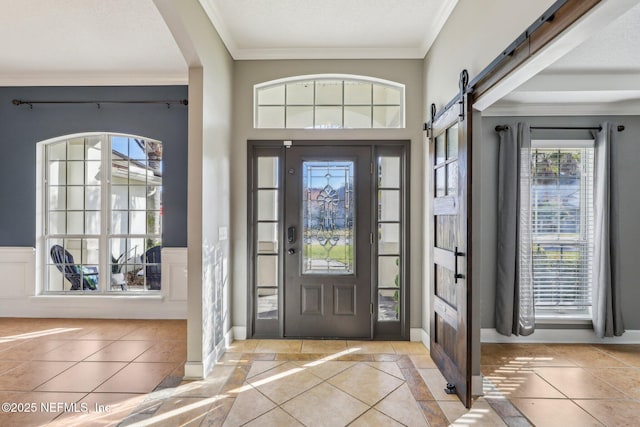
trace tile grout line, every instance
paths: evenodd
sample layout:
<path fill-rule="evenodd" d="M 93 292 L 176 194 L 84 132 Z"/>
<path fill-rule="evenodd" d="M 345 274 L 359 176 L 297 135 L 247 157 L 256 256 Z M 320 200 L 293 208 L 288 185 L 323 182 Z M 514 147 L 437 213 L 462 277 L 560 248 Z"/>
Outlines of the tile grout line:
<path fill-rule="evenodd" d="M 345 372 L 360 363 L 368 364 L 371 361 L 355 361 L 355 364 L 335 374 L 328 378 L 323 378 L 312 372 L 310 373 L 321 379 L 321 382 L 282 403 L 282 405 L 309 391 L 323 384 L 326 384 L 353 398 L 367 407 L 366 409 L 346 425 L 350 425 L 366 413 L 372 409 L 379 403 L 404 384 L 406 381 L 399 379 L 403 382 L 372 405 L 364 401 L 350 393 L 330 383 L 329 380 Z M 304 425 L 304 423 L 280 405 L 276 404 L 278 407 L 297 421 Z M 398 378 L 381 370 L 379 371 L 396 378 Z M 386 414 L 382 413 L 397 422 L 400 422 Z M 370 368 L 377 369 L 372 367 Z"/>
<path fill-rule="evenodd" d="M 310 373 L 321 380 L 321 381 L 310 388 L 295 395 L 280 404 L 272 400 L 272 399 L 250 383 L 245 380 L 246 383 L 275 405 L 273 408 L 255 417 L 251 420 L 248 420 L 247 423 L 259 418 L 267 413 L 271 412 L 276 408 L 278 408 L 297 421 L 304 425 L 304 423 L 284 408 L 283 405 L 323 384 L 325 384 L 338 390 L 355 399 L 365 405 L 367 409 L 366 409 L 352 420 L 348 423 L 351 424 L 361 417 L 366 413 L 375 408 L 375 406 L 403 385 L 408 383 L 406 379 L 402 379 L 382 370 L 369 365 L 370 362 L 376 362 L 374 354 L 367 354 L 371 360 L 356 360 L 354 365 L 344 369 L 327 378 L 324 378 L 310 371 Z M 363 401 L 356 396 L 331 384 L 329 380 L 345 372 L 353 367 L 358 365 L 360 362 L 391 377 L 398 379 L 401 383 L 383 396 L 372 405 Z M 278 355 L 286 354 L 285 358 L 286 362 L 291 362 L 303 367 L 305 365 L 300 362 L 310 362 L 307 360 L 295 360 L 295 354 L 306 354 L 304 353 L 275 353 L 274 360 L 278 360 Z M 417 400 L 415 400 L 421 410 L 426 421 L 428 422 L 428 419 L 422 407 Z M 401 422 L 388 414 L 378 411 L 382 414 L 401 424 Z M 271 370 L 283 365 L 278 365 L 268 370 L 254 376 L 265 374 Z M 225 421 L 229 413 L 233 407 L 233 405 L 231 405 L 225 417 Z M 408 356 L 407 359 L 411 364 L 415 370 L 417 370 Z M 250 361 L 250 366 L 251 367 L 256 360 L 255 359 Z M 396 366 L 402 371 L 396 360 Z M 442 416 L 445 420 L 446 418 L 442 412 Z M 323 352 L 321 355 L 326 356 Z M 397 356 L 401 357 L 404 355 L 399 355 Z M 416 398 L 412 393 L 412 397 Z M 249 367 L 247 374 L 250 370 Z M 441 412 L 441 408 L 439 408 Z"/>
<path fill-rule="evenodd" d="M 493 397 L 486 397 L 485 395 L 485 400 L 489 405 L 503 421 L 508 425 L 504 418 L 516 418 L 525 420 L 527 424 L 525 425 L 528 427 L 533 427 L 534 425 L 529 418 L 525 416 L 523 412 L 507 397 L 497 388 L 489 378 L 485 377 L 484 381 L 489 384 L 490 391 L 498 394 L 502 397 L 500 399 Z M 498 400 L 504 403 L 505 406 L 507 406 L 508 410 L 520 414 L 520 416 L 516 417 L 507 417 L 498 404 Z"/>

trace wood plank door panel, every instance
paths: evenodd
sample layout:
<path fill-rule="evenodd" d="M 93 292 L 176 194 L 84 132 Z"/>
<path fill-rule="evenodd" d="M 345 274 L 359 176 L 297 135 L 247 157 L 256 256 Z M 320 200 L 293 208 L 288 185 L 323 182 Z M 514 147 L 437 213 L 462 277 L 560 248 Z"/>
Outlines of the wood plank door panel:
<path fill-rule="evenodd" d="M 431 288 L 431 319 L 430 324 L 431 356 L 449 383 L 443 385 L 449 393 L 456 393 L 467 408 L 471 405 L 470 313 L 471 292 L 469 276 L 468 216 L 469 212 L 470 132 L 471 109 L 466 94 L 460 98 L 463 104 L 455 104 L 433 121 L 429 151 L 429 168 L 433 183 L 430 189 L 433 237 L 431 254 L 433 262 L 430 266 Z"/>

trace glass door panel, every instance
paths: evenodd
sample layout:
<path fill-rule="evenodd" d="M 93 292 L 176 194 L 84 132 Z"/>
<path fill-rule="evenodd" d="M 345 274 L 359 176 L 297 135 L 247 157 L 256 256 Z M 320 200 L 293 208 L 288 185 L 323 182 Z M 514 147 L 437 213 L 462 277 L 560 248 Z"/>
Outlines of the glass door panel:
<path fill-rule="evenodd" d="M 354 246 L 355 222 L 354 209 L 355 205 L 353 180 L 354 168 L 354 161 L 305 161 L 302 166 L 303 174 L 302 198 L 303 202 L 303 217 L 301 234 L 303 238 L 303 255 L 302 274 L 332 274 L 349 275 L 354 273 Z"/>

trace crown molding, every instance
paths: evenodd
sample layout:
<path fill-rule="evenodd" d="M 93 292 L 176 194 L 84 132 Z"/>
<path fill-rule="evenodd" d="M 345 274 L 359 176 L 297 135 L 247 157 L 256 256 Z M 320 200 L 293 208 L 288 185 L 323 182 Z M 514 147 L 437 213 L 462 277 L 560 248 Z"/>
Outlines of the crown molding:
<path fill-rule="evenodd" d="M 422 53 L 422 58 L 424 58 L 435 41 L 438 35 L 456 6 L 457 6 L 458 0 L 450 0 L 442 2 L 441 8 L 436 12 L 433 24 L 427 27 L 427 30 L 422 44 L 420 50 Z"/>
<path fill-rule="evenodd" d="M 238 59 L 235 54 L 239 49 L 222 18 L 218 8 L 212 0 L 198 0 L 212 24 L 214 28 L 218 33 L 223 42 L 233 59 Z"/>
<path fill-rule="evenodd" d="M 198 0 L 234 60 L 276 60 L 299 59 L 424 59 L 428 51 L 453 10 L 457 4 L 459 0 L 444 0 L 440 9 L 436 12 L 433 25 L 428 25 L 424 39 L 420 46 L 403 48 L 382 47 L 378 48 L 284 48 L 258 49 L 240 48 L 235 41 L 231 33 L 226 25 L 218 8 L 213 0 Z"/>
<path fill-rule="evenodd" d="M 424 55 L 421 48 L 284 48 L 282 49 L 237 49 L 231 54 L 235 60 L 275 60 L 298 59 L 424 59 Z"/>
<path fill-rule="evenodd" d="M 175 85 L 188 85 L 188 72 L 186 69 L 184 73 L 149 74 L 125 73 L 105 73 L 101 74 L 89 73 L 70 73 L 58 74 L 46 72 L 38 73 L 16 74 L 0 74 L 0 86 L 117 86 L 152 86 Z"/>

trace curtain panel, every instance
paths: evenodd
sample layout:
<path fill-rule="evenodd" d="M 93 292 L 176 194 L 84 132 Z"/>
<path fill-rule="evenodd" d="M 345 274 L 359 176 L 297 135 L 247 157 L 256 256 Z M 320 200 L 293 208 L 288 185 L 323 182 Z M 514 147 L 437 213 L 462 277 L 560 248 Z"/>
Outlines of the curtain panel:
<path fill-rule="evenodd" d="M 621 285 L 617 274 L 618 248 L 619 237 L 617 230 L 617 222 L 619 213 L 617 187 L 612 167 L 612 152 L 615 148 L 614 140 L 616 133 L 616 127 L 611 123 L 606 122 L 601 125 L 601 130 L 594 135 L 595 141 L 595 164 L 594 231 L 594 249 L 592 291 L 592 317 L 595 334 L 599 337 L 621 336 L 624 332 L 621 305 Z"/>
<path fill-rule="evenodd" d="M 531 143 L 530 125 L 518 122 L 517 126 L 508 126 L 499 132 L 498 228 L 496 301 L 495 310 L 496 330 L 503 335 L 529 335 L 534 332 L 535 320 L 532 265 L 530 188 Z"/>

